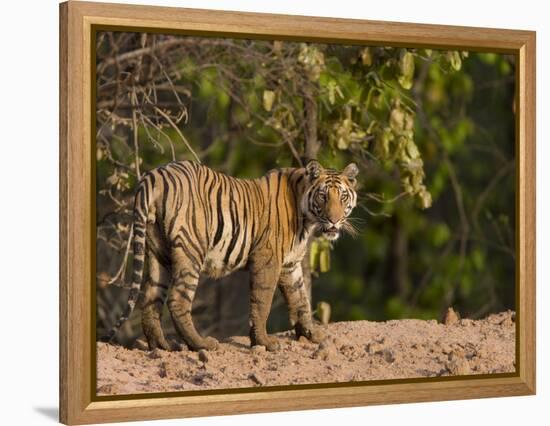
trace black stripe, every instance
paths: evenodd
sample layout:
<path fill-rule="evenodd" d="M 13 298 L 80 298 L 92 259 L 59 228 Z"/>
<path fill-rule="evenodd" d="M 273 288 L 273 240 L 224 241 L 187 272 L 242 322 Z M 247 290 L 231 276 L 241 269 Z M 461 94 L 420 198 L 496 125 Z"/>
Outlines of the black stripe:
<path fill-rule="evenodd" d="M 181 272 L 180 270 L 177 276 L 177 280 L 183 280 L 188 277 L 189 277 L 196 280 L 197 279 L 199 278 L 199 275 L 194 274 L 194 273 L 187 270 L 182 270 Z"/>
<path fill-rule="evenodd" d="M 278 171 L 277 182 L 277 188 L 275 200 L 276 213 L 277 233 L 278 238 L 281 238 L 281 219 L 279 207 L 279 199 L 281 183 L 282 173 Z M 284 241 L 280 241 L 281 255 L 281 259 L 285 258 L 284 257 L 283 253 L 284 249 Z"/>
<path fill-rule="evenodd" d="M 230 179 L 230 194 L 229 192 L 230 207 L 229 212 L 231 221 L 232 237 L 229 244 L 225 254 L 224 260 L 224 264 L 228 265 L 229 259 L 233 251 L 238 239 L 239 235 L 240 228 L 240 224 L 238 220 L 238 215 L 237 204 L 234 197 L 233 188 L 233 183 Z"/>
<path fill-rule="evenodd" d="M 214 239 L 213 245 L 216 246 L 219 241 L 220 241 L 223 231 L 224 225 L 222 205 L 221 199 L 222 197 L 222 184 L 220 184 L 220 186 L 218 190 L 216 203 L 218 223 L 217 224 L 217 228 Z"/>
<path fill-rule="evenodd" d="M 208 193 L 206 197 L 206 201 L 205 212 L 208 213 L 208 219 L 205 223 L 207 228 L 206 237 L 208 240 L 208 245 L 210 248 L 210 233 L 209 231 L 212 227 L 212 204 L 210 201 L 212 198 L 212 192 L 214 189 L 217 179 L 216 174 L 210 170 L 210 173 L 207 173 L 207 178 L 205 186 L 208 188 Z"/>
<path fill-rule="evenodd" d="M 147 172 L 147 176 L 150 180 L 151 186 L 151 188 L 153 188 L 155 187 L 156 179 L 154 173 Z"/>
<path fill-rule="evenodd" d="M 173 207 L 172 217 L 168 226 L 168 230 L 171 236 L 173 234 L 175 225 L 178 218 L 178 215 L 181 209 L 183 202 L 183 183 L 180 176 L 178 176 L 177 183 L 174 183 L 174 190 L 177 196 L 177 201 L 175 198 L 176 205 L 174 209 Z"/>
<path fill-rule="evenodd" d="M 198 261 L 200 260 L 193 254 L 190 251 L 186 244 L 186 241 L 184 241 L 182 236 L 179 233 L 173 244 L 174 249 L 175 248 L 180 248 L 183 252 L 188 258 L 192 262 L 195 264 L 203 263 Z"/>
<path fill-rule="evenodd" d="M 247 244 L 248 236 L 248 212 L 251 211 L 250 202 L 248 191 L 244 187 L 243 192 L 243 198 L 245 206 L 243 213 L 243 238 L 241 244 L 240 250 L 235 260 L 235 265 L 239 265 L 242 260 L 244 255 L 244 251 Z"/>
<path fill-rule="evenodd" d="M 135 259 L 134 260 L 133 264 L 134 268 L 134 269 L 143 270 L 144 263 L 143 260 Z"/>
<path fill-rule="evenodd" d="M 184 287 L 189 290 L 192 291 L 196 291 L 196 290 L 198 286 L 197 284 L 185 283 L 184 282 Z"/>
<path fill-rule="evenodd" d="M 192 297 L 189 295 L 188 294 L 185 288 L 184 289 L 180 289 L 180 288 L 176 286 L 174 288 L 180 295 L 181 296 L 185 299 L 190 302 L 192 302 Z"/>
<path fill-rule="evenodd" d="M 142 255 L 144 252 L 144 244 L 140 242 L 134 242 L 133 248 L 134 254 L 135 255 Z"/>
<path fill-rule="evenodd" d="M 297 290 L 303 287 L 303 278 L 301 278 L 293 284 L 291 288 L 294 290 Z"/>
<path fill-rule="evenodd" d="M 140 283 L 142 278 L 142 271 L 140 270 L 134 270 L 134 271 L 132 275 L 132 282 L 135 283 Z"/>
<path fill-rule="evenodd" d="M 210 240 L 211 218 L 211 207 L 210 198 L 213 187 L 212 181 L 215 174 L 208 169 L 201 168 L 201 170 L 205 175 L 205 180 L 204 184 L 205 194 L 207 192 L 206 199 L 204 196 L 204 192 L 199 198 L 201 202 L 202 210 L 204 218 L 204 222 L 205 226 L 204 234 L 206 239 L 206 249 L 209 250 L 210 248 Z"/>
<path fill-rule="evenodd" d="M 163 234 L 168 237 L 166 226 L 166 219 L 168 203 L 169 184 L 167 179 L 164 175 L 166 172 L 164 168 L 161 167 L 157 169 L 162 181 L 163 185 L 162 211 L 162 218 L 161 223 Z"/>

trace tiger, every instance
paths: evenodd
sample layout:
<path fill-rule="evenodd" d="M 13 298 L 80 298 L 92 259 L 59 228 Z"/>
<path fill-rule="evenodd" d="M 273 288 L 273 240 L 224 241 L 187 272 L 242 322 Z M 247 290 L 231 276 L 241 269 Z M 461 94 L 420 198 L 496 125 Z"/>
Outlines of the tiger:
<path fill-rule="evenodd" d="M 353 227 L 348 219 L 357 202 L 356 186 L 358 169 L 355 163 L 350 163 L 341 171 L 322 167 L 318 161 L 310 160 L 304 167 L 273 169 L 262 177 L 254 179 L 234 178 L 192 161 L 175 161 L 153 169 L 142 176 L 135 193 L 133 217 L 133 274 L 127 305 L 123 314 L 103 340 L 112 341 L 120 327 L 132 312 L 141 293 L 141 324 L 149 349 L 172 350 L 161 327 L 161 315 L 167 295 L 167 306 L 176 330 L 192 350 L 215 350 L 219 343 L 214 337 L 202 337 L 195 328 L 192 317 L 192 304 L 201 274 L 217 279 L 239 269 L 247 269 L 251 276 L 249 325 L 251 346 L 260 345 L 271 351 L 279 350 L 280 345 L 276 337 L 268 335 L 266 325 L 275 289 L 280 289 L 288 306 L 290 323 L 298 338 L 302 336 L 319 344 L 325 337 L 322 327 L 313 322 L 310 300 L 304 284 L 302 264 L 311 235 L 321 235 L 331 241 L 338 240 L 341 231 L 352 231 Z"/>

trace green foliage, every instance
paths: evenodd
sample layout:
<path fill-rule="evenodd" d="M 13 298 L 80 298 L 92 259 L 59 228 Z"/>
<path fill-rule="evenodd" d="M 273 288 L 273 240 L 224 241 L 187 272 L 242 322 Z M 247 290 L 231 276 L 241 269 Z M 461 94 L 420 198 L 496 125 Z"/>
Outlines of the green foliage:
<path fill-rule="evenodd" d="M 196 44 L 191 37 L 180 53 L 167 52 L 166 70 L 181 96 L 177 102 L 159 93 L 159 101 L 173 105 L 166 110 L 179 119 L 177 126 L 206 165 L 239 177 L 257 177 L 274 167 L 297 166 L 306 146 L 305 99 L 311 95 L 317 107 L 316 126 L 320 161 L 327 167 L 341 168 L 353 160 L 359 165 L 359 204 L 355 211 L 360 233 L 355 240 L 344 236 L 332 247 L 327 240 L 316 239 L 311 246 L 310 265 L 318 275 L 314 280 L 313 298 L 330 302 L 332 320 L 381 319 L 405 317 L 434 318 L 451 304 L 468 316 L 514 307 L 515 216 L 514 167 L 514 59 L 501 54 L 434 50 L 221 39 L 205 39 Z M 97 156 L 98 222 L 106 224 L 98 233 L 120 250 L 126 240 L 114 232 L 117 223 L 127 223 L 136 174 L 132 119 L 117 112 L 97 110 L 99 131 Z M 194 158 L 175 129 L 168 123 L 140 121 L 137 127 L 141 172 L 172 160 Z M 158 114 L 145 110 L 146 116 L 158 120 Z M 117 222 L 108 222 L 112 212 L 117 213 Z"/>
<path fill-rule="evenodd" d="M 376 90 L 385 84 L 378 85 L 367 95 L 371 128 L 365 133 L 370 134 L 377 128 L 376 138 L 368 142 L 376 144 L 376 155 L 385 171 L 400 167 L 401 188 L 411 196 L 416 191 L 409 187 L 414 177 L 406 174 L 414 169 L 416 158 L 422 161 L 422 173 L 415 181 L 421 186 L 427 174 L 426 194 L 431 195 L 433 207 L 424 213 L 417 210 L 406 199 L 391 205 L 382 204 L 381 213 L 392 214 L 394 221 L 382 216 L 368 217 L 366 228 L 359 237 L 360 242 L 340 240 L 334 250 L 331 271 L 318 277 L 319 297 L 332 301 L 334 319 L 371 318 L 383 319 L 407 317 L 438 318 L 447 306 L 454 305 L 467 316 L 476 316 L 514 306 L 514 241 L 513 232 L 514 198 L 513 167 L 514 161 L 513 98 L 514 88 L 513 79 L 502 80 L 502 76 L 513 75 L 514 62 L 507 56 L 458 52 L 414 52 L 416 72 L 422 72 L 423 78 L 414 80 L 411 88 L 412 96 L 386 101 L 394 92 L 394 88 L 382 94 Z M 396 194 L 396 185 L 374 172 L 364 184 L 368 192 Z M 406 240 L 406 249 L 396 257 L 392 257 L 396 233 Z M 355 276 L 363 278 L 360 293 L 353 284 Z M 370 69 L 376 62 L 370 47 L 367 59 Z M 396 277 L 395 268 L 405 268 L 405 280 Z M 400 138 L 410 138 L 411 145 L 396 142 Z M 387 117 L 386 126 L 378 126 L 378 121 Z M 508 169 L 501 177 L 498 173 L 503 167 Z M 405 70 L 403 56 L 401 51 L 400 64 Z M 394 160 L 409 160 L 409 165 Z M 388 75 L 380 69 L 376 75 Z M 461 205 L 457 205 L 457 197 L 462 198 Z"/>

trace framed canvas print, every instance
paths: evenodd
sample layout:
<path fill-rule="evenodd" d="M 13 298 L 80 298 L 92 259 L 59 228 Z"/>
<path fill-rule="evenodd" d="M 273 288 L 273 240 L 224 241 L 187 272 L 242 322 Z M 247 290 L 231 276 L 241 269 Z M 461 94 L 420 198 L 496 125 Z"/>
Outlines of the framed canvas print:
<path fill-rule="evenodd" d="M 61 38 L 60 151 L 61 182 L 60 421 L 72 424 L 535 394 L 535 32 L 77 2 L 60 5 Z"/>

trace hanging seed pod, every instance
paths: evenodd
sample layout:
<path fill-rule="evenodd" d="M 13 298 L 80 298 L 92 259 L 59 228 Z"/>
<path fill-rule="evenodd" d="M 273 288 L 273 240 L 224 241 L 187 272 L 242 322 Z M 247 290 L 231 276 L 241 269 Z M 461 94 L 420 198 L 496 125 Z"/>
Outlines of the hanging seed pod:
<path fill-rule="evenodd" d="M 263 106 L 266 111 L 270 112 L 272 109 L 273 104 L 275 99 L 275 92 L 270 90 L 264 90 L 263 95 Z"/>
<path fill-rule="evenodd" d="M 321 273 L 328 272 L 330 269 L 330 247 L 328 246 L 323 246 L 320 252 L 319 259 L 319 269 Z"/>
<path fill-rule="evenodd" d="M 328 303 L 324 301 L 320 301 L 319 303 L 318 301 L 316 312 L 317 312 L 317 316 L 321 323 L 324 325 L 328 324 L 330 322 L 331 312 L 331 305 Z"/>
<path fill-rule="evenodd" d="M 421 209 L 425 209 L 431 207 L 432 203 L 432 198 L 430 193 L 425 189 L 418 194 Z"/>
<path fill-rule="evenodd" d="M 446 52 L 446 58 L 451 67 L 456 71 L 458 71 L 461 69 L 462 61 L 460 54 L 458 51 L 450 51 Z"/>
<path fill-rule="evenodd" d="M 399 71 L 398 82 L 403 88 L 408 90 L 412 88 L 415 66 L 414 59 L 414 55 L 410 52 L 402 48 L 399 60 Z"/>
<path fill-rule="evenodd" d="M 360 55 L 362 64 L 365 66 L 371 66 L 373 62 L 372 52 L 370 47 L 366 47 L 361 51 Z"/>
<path fill-rule="evenodd" d="M 316 271 L 318 269 L 319 261 L 319 253 L 320 249 L 319 244 L 317 240 L 313 240 L 311 244 L 310 249 L 310 266 L 312 270 L 312 271 Z"/>
<path fill-rule="evenodd" d="M 397 132 L 402 130 L 404 126 L 405 120 L 405 112 L 399 107 L 398 103 L 395 108 L 393 108 L 390 114 L 390 125 L 391 129 Z"/>

